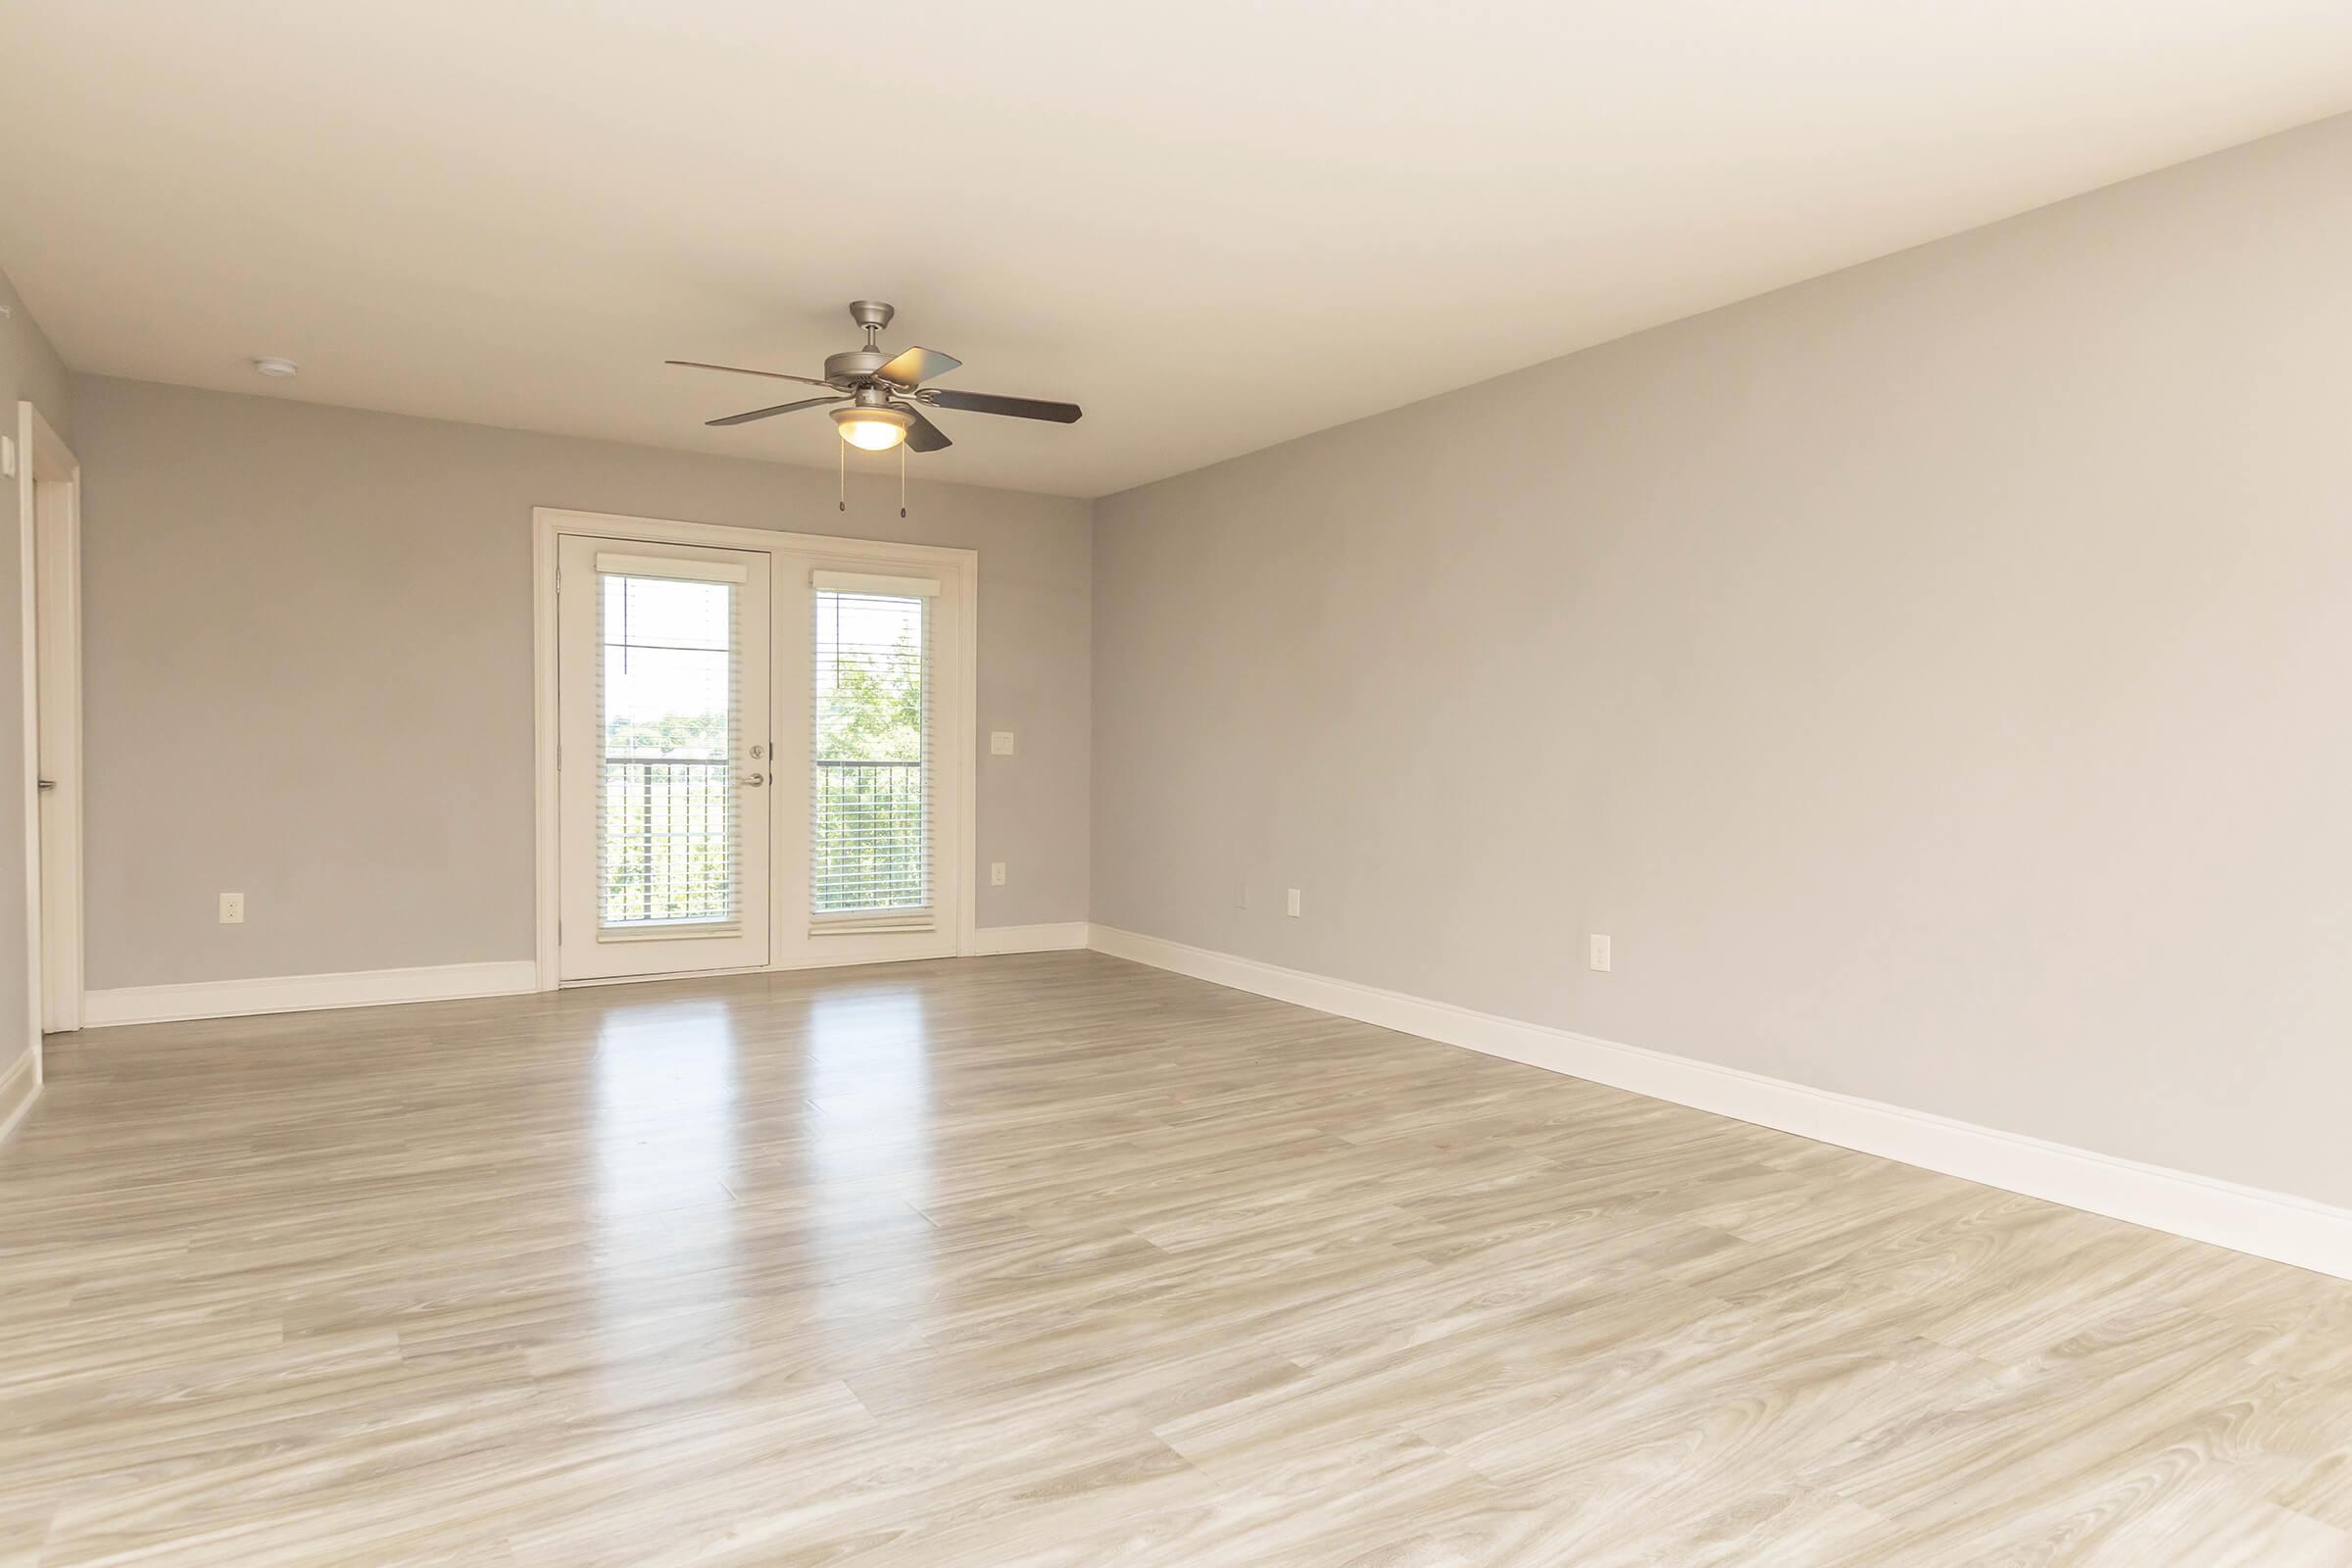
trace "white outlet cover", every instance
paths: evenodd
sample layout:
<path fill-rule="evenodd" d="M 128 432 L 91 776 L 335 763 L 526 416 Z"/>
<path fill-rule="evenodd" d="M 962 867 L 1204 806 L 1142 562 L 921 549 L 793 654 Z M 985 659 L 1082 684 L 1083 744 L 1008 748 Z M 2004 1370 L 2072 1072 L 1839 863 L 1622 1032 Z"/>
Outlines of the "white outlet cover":
<path fill-rule="evenodd" d="M 15 439 L 10 436 L 0 436 L 0 477 L 14 478 L 16 474 L 17 457 Z"/>
<path fill-rule="evenodd" d="M 1595 934 L 1590 937 L 1590 966 L 1593 971 L 1608 972 L 1611 968 L 1612 956 L 1610 936 Z"/>
<path fill-rule="evenodd" d="M 991 884 L 997 886 L 1004 886 L 1006 882 L 1006 862 L 991 862 Z"/>
<path fill-rule="evenodd" d="M 1292 917 L 1298 917 L 1301 913 L 1301 895 L 1300 890 L 1294 888 L 1287 890 L 1287 914 Z"/>
<path fill-rule="evenodd" d="M 227 924 L 244 923 L 244 899 L 241 893 L 227 892 L 220 895 L 219 907 L 219 923 Z"/>
<path fill-rule="evenodd" d="M 991 754 L 997 756 L 1014 756 L 1014 733 L 1007 731 L 994 731 L 991 735 Z"/>

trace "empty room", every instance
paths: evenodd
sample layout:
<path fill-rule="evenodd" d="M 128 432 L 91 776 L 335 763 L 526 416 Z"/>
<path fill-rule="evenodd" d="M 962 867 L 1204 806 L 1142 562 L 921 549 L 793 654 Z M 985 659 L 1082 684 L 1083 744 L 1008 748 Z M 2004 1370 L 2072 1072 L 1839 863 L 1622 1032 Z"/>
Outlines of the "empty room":
<path fill-rule="evenodd" d="M 7 0 L 0 24 L 0 1568 L 2352 1568 L 2352 11 L 2336 0 L 1077 5 Z"/>

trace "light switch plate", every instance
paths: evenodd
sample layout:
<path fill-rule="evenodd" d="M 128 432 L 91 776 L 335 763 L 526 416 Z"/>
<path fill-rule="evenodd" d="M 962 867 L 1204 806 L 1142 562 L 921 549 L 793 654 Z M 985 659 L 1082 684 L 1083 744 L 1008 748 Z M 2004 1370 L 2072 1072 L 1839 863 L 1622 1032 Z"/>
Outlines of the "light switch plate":
<path fill-rule="evenodd" d="M 995 756 L 1014 756 L 1014 733 L 1007 731 L 992 731 L 990 753 Z"/>

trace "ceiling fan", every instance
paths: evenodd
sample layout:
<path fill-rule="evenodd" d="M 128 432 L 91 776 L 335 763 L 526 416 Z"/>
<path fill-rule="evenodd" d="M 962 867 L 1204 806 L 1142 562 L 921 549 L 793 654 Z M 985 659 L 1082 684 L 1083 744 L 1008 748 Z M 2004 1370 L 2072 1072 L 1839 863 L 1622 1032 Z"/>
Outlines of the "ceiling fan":
<path fill-rule="evenodd" d="M 702 362 L 667 360 L 668 365 L 770 377 L 827 389 L 831 393 L 709 420 L 711 426 L 732 426 L 805 409 L 829 406 L 844 443 L 870 451 L 885 451 L 902 443 L 914 452 L 937 451 L 952 444 L 949 437 L 925 416 L 922 408 L 956 410 L 1064 423 L 1076 422 L 1083 411 L 1073 404 L 929 388 L 922 383 L 957 368 L 962 362 L 928 348 L 911 347 L 893 357 L 881 352 L 875 339 L 896 314 L 891 304 L 860 300 L 849 305 L 851 317 L 867 333 L 864 347 L 828 356 L 822 379 Z"/>

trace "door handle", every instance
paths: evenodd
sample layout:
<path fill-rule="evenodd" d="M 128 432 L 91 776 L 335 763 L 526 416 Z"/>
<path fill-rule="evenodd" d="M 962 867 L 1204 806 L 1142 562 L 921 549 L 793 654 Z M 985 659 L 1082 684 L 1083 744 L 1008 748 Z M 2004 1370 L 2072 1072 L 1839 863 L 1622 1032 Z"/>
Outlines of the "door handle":
<path fill-rule="evenodd" d="M 50 791 L 56 789 L 56 781 L 49 779 L 44 778 L 36 780 L 39 791 Z"/>
<path fill-rule="evenodd" d="M 760 787 L 765 781 L 765 774 L 756 772 L 738 781 L 748 787 Z"/>

